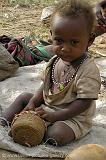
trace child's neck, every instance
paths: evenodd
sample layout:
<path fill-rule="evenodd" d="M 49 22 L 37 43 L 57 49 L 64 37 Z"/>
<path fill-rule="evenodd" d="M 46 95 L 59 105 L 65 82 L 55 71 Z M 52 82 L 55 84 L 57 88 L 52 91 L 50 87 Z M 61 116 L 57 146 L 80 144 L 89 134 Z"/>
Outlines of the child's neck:
<path fill-rule="evenodd" d="M 82 56 L 71 62 L 67 62 L 62 60 L 64 64 L 68 66 L 72 65 L 73 67 L 77 67 L 81 62 L 82 61 L 87 57 L 87 52 L 85 52 Z"/>

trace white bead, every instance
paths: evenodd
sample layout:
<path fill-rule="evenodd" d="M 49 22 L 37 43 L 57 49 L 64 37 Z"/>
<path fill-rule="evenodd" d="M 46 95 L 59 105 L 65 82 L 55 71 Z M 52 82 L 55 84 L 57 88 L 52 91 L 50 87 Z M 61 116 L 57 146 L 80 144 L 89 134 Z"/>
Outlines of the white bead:
<path fill-rule="evenodd" d="M 51 75 L 53 83 L 59 86 L 59 84 L 64 84 L 70 82 L 74 77 L 81 65 L 88 57 L 86 55 L 86 58 L 85 58 L 81 61 L 79 65 L 76 69 L 74 74 L 73 74 L 69 80 L 64 80 L 66 81 L 62 82 L 61 83 L 56 81 L 54 77 L 54 72 L 55 66 L 59 59 L 59 58 L 58 56 L 54 63 L 52 69 L 52 77 Z M 69 73 L 68 72 L 68 74 L 69 74 Z"/>

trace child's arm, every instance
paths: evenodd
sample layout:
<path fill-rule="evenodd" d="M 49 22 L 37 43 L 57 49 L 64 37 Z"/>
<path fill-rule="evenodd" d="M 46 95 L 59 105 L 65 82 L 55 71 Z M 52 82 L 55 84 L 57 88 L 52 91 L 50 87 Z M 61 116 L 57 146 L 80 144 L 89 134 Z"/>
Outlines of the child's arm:
<path fill-rule="evenodd" d="M 34 95 L 30 100 L 26 107 L 25 106 L 24 110 L 36 110 L 34 109 L 38 107 L 44 102 L 43 95 L 43 83 L 39 89 L 38 89 Z"/>
<path fill-rule="evenodd" d="M 78 99 L 74 101 L 71 103 L 66 105 L 66 109 L 64 105 L 64 109 L 58 111 L 52 112 L 46 112 L 40 107 L 36 109 L 37 112 L 41 117 L 50 122 L 52 122 L 64 120 L 74 117 L 85 111 L 85 110 L 89 108 L 92 101 L 92 99 Z"/>

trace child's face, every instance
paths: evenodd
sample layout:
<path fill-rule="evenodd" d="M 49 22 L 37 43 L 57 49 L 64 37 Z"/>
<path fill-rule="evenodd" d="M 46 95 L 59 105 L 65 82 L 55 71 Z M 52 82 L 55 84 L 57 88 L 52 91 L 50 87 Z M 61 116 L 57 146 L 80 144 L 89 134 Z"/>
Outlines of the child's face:
<path fill-rule="evenodd" d="M 82 56 L 82 55 L 87 49 L 90 44 L 89 43 L 90 36 L 88 32 L 86 22 L 84 18 L 84 17 L 81 16 L 77 18 L 73 18 L 71 19 L 62 17 L 58 15 L 57 14 L 54 18 L 51 32 L 52 36 L 53 44 L 53 50 L 55 54 L 63 60 L 69 62 L 73 61 Z"/>

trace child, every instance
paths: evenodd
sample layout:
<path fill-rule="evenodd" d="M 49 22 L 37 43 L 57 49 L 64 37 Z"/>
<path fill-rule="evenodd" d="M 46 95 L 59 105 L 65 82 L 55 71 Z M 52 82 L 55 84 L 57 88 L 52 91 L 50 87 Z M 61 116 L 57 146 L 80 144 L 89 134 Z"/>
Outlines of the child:
<path fill-rule="evenodd" d="M 18 96 L 8 109 L 3 113 L 3 117 L 11 123 L 15 115 L 19 113 L 24 110 L 35 110 L 37 114 L 49 123 L 45 138 L 46 142 L 49 138 L 49 143 L 54 144 L 52 143 L 56 142 L 58 146 L 65 145 L 84 136 L 91 130 L 92 124 L 92 118 L 94 114 L 95 110 L 95 101 L 98 97 L 101 82 L 99 72 L 93 60 L 88 57 L 88 48 L 92 43 L 94 39 L 94 34 L 93 34 L 95 22 L 95 17 L 91 7 L 88 3 L 78 0 L 69 0 L 61 2 L 62 3 L 57 6 L 56 11 L 53 17 L 51 25 L 51 32 L 53 44 L 53 51 L 55 55 L 49 62 L 45 72 L 45 76 L 44 81 L 38 91 L 34 95 L 30 93 L 24 93 Z"/>

